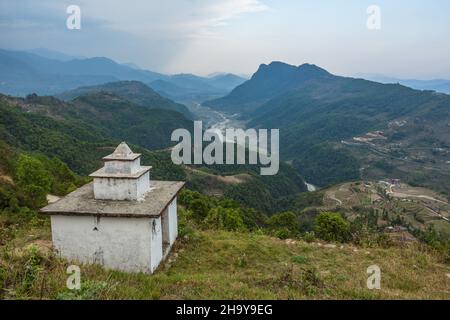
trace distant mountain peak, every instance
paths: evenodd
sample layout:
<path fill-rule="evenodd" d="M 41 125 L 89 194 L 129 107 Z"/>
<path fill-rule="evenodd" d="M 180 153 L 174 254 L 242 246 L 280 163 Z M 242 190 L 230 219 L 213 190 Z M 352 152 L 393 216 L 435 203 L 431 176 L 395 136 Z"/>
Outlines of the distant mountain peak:
<path fill-rule="evenodd" d="M 260 64 L 259 68 L 258 68 L 257 72 L 260 71 L 273 68 L 284 68 L 288 69 L 295 68 L 295 66 L 279 61 L 273 61 L 268 64 Z"/>
<path fill-rule="evenodd" d="M 322 71 L 322 72 L 324 71 L 328 73 L 326 70 L 314 64 L 306 63 L 302 64 L 297 67 L 299 70 L 309 70 Z"/>
<path fill-rule="evenodd" d="M 117 64 L 116 62 L 111 59 L 104 57 L 94 57 L 90 58 L 84 59 L 79 59 L 77 60 L 82 60 L 90 62 L 103 63 L 113 64 Z"/>
<path fill-rule="evenodd" d="M 328 71 L 313 64 L 306 63 L 301 65 L 297 67 L 283 62 L 278 61 L 274 61 L 269 64 L 261 64 L 256 72 L 252 77 L 252 79 L 261 77 L 274 76 L 280 76 L 284 77 L 288 75 L 300 75 L 308 77 L 321 76 L 325 75 L 329 75 Z"/>
<path fill-rule="evenodd" d="M 256 72 L 252 75 L 251 79 L 238 86 L 227 96 L 217 99 L 205 102 L 205 104 L 214 108 L 222 108 L 223 111 L 227 106 L 235 112 L 241 112 L 244 108 L 246 113 L 250 113 L 267 101 L 291 90 L 297 90 L 301 87 L 307 86 L 312 83 L 320 83 L 336 77 L 316 65 L 307 63 L 297 66 L 278 61 L 274 61 L 268 64 L 261 64 Z"/>

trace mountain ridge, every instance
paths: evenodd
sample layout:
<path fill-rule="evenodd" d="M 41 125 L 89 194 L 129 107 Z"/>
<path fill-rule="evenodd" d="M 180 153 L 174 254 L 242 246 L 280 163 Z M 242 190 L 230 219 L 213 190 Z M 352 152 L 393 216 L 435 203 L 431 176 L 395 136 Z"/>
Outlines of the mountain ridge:
<path fill-rule="evenodd" d="M 254 111 L 262 104 L 275 97 L 294 88 L 304 82 L 308 81 L 312 77 L 327 77 L 331 75 L 325 70 L 312 64 L 303 64 L 298 67 L 277 61 L 273 61 L 268 65 L 262 63 L 257 70 L 250 79 L 237 87 L 226 96 L 221 98 L 204 102 L 203 104 L 212 108 L 233 113 L 240 111 L 244 114 Z"/>
<path fill-rule="evenodd" d="M 0 92 L 16 96 L 25 96 L 32 93 L 36 93 L 40 95 L 53 95 L 85 86 L 90 86 L 119 81 L 139 81 L 151 86 L 153 81 L 160 80 L 166 81 L 181 87 L 181 90 L 174 90 L 167 94 L 157 86 L 159 82 L 155 82 L 155 90 L 172 99 L 182 100 L 193 95 L 207 97 L 223 95 L 245 80 L 239 76 L 227 74 L 210 77 L 202 77 L 190 74 L 182 74 L 168 75 L 139 68 L 134 65 L 118 63 L 107 57 L 95 57 L 87 58 L 70 56 L 42 48 L 28 51 L 20 51 L 0 49 Z"/>
<path fill-rule="evenodd" d="M 450 192 L 449 187 L 444 187 L 445 181 L 450 175 L 450 171 L 444 155 L 450 152 L 450 96 L 430 91 L 420 91 L 398 84 L 383 84 L 372 81 L 334 75 L 319 67 L 307 64 L 298 67 L 278 62 L 267 65 L 261 65 L 251 79 L 236 88 L 227 96 L 203 103 L 213 109 L 232 114 L 238 113 L 247 123 L 247 127 L 254 128 L 280 129 L 280 151 L 282 160 L 291 161 L 307 181 L 321 187 L 344 181 L 360 179 L 362 174 L 373 179 L 381 179 L 387 177 L 402 178 L 409 182 L 426 186 L 445 192 Z M 383 136 L 376 138 L 375 132 L 384 132 Z"/>

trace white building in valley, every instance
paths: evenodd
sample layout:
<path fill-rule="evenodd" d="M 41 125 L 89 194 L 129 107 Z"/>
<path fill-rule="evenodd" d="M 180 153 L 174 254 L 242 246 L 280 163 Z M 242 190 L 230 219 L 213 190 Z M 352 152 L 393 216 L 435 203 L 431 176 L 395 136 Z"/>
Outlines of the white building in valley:
<path fill-rule="evenodd" d="M 132 272 L 141 272 L 152 273 L 169 252 L 177 237 L 177 195 L 185 182 L 157 181 L 150 181 L 150 167 L 140 166 L 140 154 L 133 153 L 126 143 L 121 143 L 112 154 L 103 158 L 104 167 L 91 174 L 93 182 L 82 187 L 56 202 L 43 208 L 40 212 L 51 215 L 51 223 L 53 247 L 64 258 L 82 263 L 100 264 L 106 268 Z"/>

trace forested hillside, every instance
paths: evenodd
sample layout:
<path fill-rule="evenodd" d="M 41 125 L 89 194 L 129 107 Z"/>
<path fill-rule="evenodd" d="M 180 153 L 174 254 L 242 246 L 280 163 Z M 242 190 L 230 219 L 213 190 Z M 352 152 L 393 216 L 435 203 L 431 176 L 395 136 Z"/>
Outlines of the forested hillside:
<path fill-rule="evenodd" d="M 192 123 L 181 114 L 172 110 L 152 109 L 133 104 L 129 101 L 107 92 L 98 92 L 76 98 L 73 102 L 63 102 L 52 97 L 41 97 L 34 95 L 30 95 L 26 99 L 2 97 L 2 106 L 6 112 L 2 115 L 5 128 L 13 129 L 17 127 L 18 121 L 31 121 L 34 126 L 44 127 L 51 134 L 55 136 L 55 140 L 61 139 L 55 130 L 61 131 L 70 139 L 78 138 L 80 143 L 73 143 L 74 145 L 92 142 L 101 142 L 105 140 L 125 140 L 149 149 L 163 149 L 173 144 L 170 140 L 170 133 L 177 128 L 184 128 L 188 129 L 192 127 Z M 26 140 L 40 140 L 36 142 L 27 142 L 31 148 L 36 148 L 40 143 L 51 145 L 51 139 L 40 139 L 34 135 L 23 132 L 23 134 L 18 134 L 16 138 Z M 18 130 L 28 130 L 26 126 L 19 126 Z M 16 116 L 16 120 L 6 118 Z"/>
<path fill-rule="evenodd" d="M 0 105 L 0 138 L 14 148 L 28 152 L 45 154 L 49 157 L 58 157 L 79 175 L 86 175 L 101 167 L 101 158 L 112 151 L 119 142 L 124 140 L 135 145 L 133 149 L 144 154 L 142 159 L 153 166 L 152 178 L 159 179 L 188 180 L 188 186 L 194 189 L 205 193 L 222 195 L 238 201 L 242 204 L 268 214 L 273 214 L 280 208 L 279 203 L 283 197 L 307 191 L 302 177 L 289 165 L 281 164 L 279 174 L 274 176 L 259 176 L 259 166 L 232 166 L 228 165 L 208 166 L 190 169 L 174 165 L 170 158 L 170 150 L 152 152 L 147 149 L 162 149 L 174 144 L 169 140 L 173 130 L 179 128 L 192 128 L 192 122 L 184 118 L 181 114 L 174 111 L 149 108 L 134 104 L 111 93 L 101 91 L 87 94 L 79 97 L 70 102 L 64 102 L 53 97 L 44 97 L 31 95 L 24 99 L 1 96 Z M 233 175 L 244 175 L 245 179 L 233 179 Z"/>
<path fill-rule="evenodd" d="M 57 157 L 79 174 L 86 175 L 97 169 L 101 164 L 101 158 L 112 151 L 127 133 L 129 139 L 142 139 L 143 135 L 136 135 L 132 128 L 141 125 L 150 138 L 155 136 L 155 140 L 147 139 L 141 143 L 152 145 L 158 148 L 163 148 L 170 145 L 170 134 L 164 135 L 169 129 L 165 128 L 159 129 L 155 121 L 159 121 L 163 126 L 167 120 L 172 126 L 192 124 L 178 112 L 139 107 L 117 97 L 106 93 L 82 98 L 76 103 L 65 103 L 52 97 L 41 97 L 33 95 L 25 99 L 0 96 L 0 139 L 13 148 L 28 152 L 41 153 L 51 157 Z M 171 163 L 170 156 L 165 152 L 150 152 L 143 148 L 136 148 L 144 154 L 144 159 L 157 161 L 158 165 L 154 164 L 154 177 L 164 178 L 161 173 L 180 179 L 184 177 L 183 170 Z M 109 123 L 117 125 L 110 127 Z M 165 159 L 160 164 L 159 159 Z"/>
<path fill-rule="evenodd" d="M 87 94 L 105 92 L 111 93 L 129 101 L 137 105 L 153 109 L 160 109 L 176 111 L 181 113 L 188 118 L 192 118 L 192 115 L 185 106 L 174 102 L 167 98 L 163 97 L 142 82 L 136 81 L 120 81 L 118 82 L 113 82 L 94 86 L 82 87 L 56 95 L 56 97 L 67 101 Z"/>
<path fill-rule="evenodd" d="M 358 79 L 335 76 L 316 66 L 307 64 L 297 67 L 273 61 L 270 65 L 262 65 L 250 80 L 239 86 L 228 95 L 220 99 L 204 102 L 207 106 L 230 113 L 240 113 L 242 118 L 248 121 L 247 127 L 280 128 L 280 149 L 283 160 L 291 160 L 293 164 L 308 181 L 321 186 L 364 177 L 365 169 L 374 167 L 373 160 L 391 162 L 398 177 L 412 182 L 412 177 L 420 183 L 434 180 L 426 186 L 439 187 L 435 179 L 431 179 L 439 171 L 444 172 L 444 177 L 449 177 L 449 167 L 445 165 L 445 155 L 450 153 L 450 96 L 430 91 L 420 91 L 396 84 L 384 84 Z M 389 177 L 391 173 L 378 166 L 377 170 L 369 169 L 368 174 L 371 178 Z M 419 177 L 419 167 L 425 163 L 430 168 L 429 172 L 422 172 L 423 177 Z M 409 176 L 405 173 L 409 170 L 415 173 Z M 442 191 L 449 192 L 449 188 L 441 188 Z M 435 153 L 443 153 L 439 159 Z M 441 184 L 448 180 L 442 179 Z"/>
<path fill-rule="evenodd" d="M 384 200 L 371 203 L 372 192 L 359 182 L 346 187 L 307 193 L 303 179 L 290 165 L 282 162 L 277 176 L 260 176 L 256 166 L 195 166 L 185 167 L 173 165 L 168 151 L 151 151 L 142 147 L 148 137 L 159 136 L 155 142 L 163 142 L 168 132 L 161 124 L 187 125 L 192 123 L 175 111 L 145 108 L 105 91 L 81 96 L 70 102 L 64 102 L 52 97 L 29 96 L 25 99 L 0 96 L 0 260 L 0 295 L 1 299 L 22 298 L 94 299 L 99 298 L 237 298 L 362 298 L 423 297 L 446 298 L 442 291 L 449 254 L 448 228 L 437 224 L 442 219 L 425 217 L 426 206 L 420 212 L 398 200 L 393 199 L 382 190 L 375 193 Z M 107 271 L 95 266 L 85 266 L 81 291 L 67 291 L 63 280 L 68 262 L 56 257 L 50 249 L 50 229 L 48 217 L 37 214 L 38 209 L 47 203 L 47 194 L 62 196 L 89 181 L 85 175 L 100 167 L 101 157 L 112 152 L 124 135 L 136 141 L 133 150 L 143 154 L 142 162 L 153 166 L 152 179 L 189 180 L 187 187 L 179 196 L 179 240 L 169 258 L 152 277 Z M 374 293 L 359 284 L 366 276 L 366 266 L 378 262 L 383 268 L 383 279 L 392 279 L 381 293 Z M 390 228 L 404 228 L 408 240 L 398 240 L 397 234 L 386 232 Z M 340 261 L 338 270 L 329 261 Z M 138 281 L 140 286 L 129 285 Z"/>

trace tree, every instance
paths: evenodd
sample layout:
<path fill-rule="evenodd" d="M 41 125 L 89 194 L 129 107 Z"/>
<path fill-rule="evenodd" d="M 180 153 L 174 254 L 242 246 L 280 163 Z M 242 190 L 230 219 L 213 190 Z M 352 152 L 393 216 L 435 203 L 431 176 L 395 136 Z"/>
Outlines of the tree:
<path fill-rule="evenodd" d="M 46 191 L 50 191 L 51 184 L 51 180 L 48 171 L 46 171 L 44 166 L 41 161 L 29 156 L 23 154 L 19 156 L 16 172 L 16 176 L 18 184 L 22 186 L 31 185 L 37 186 L 41 188 Z"/>
<path fill-rule="evenodd" d="M 267 221 L 267 225 L 269 229 L 281 238 L 296 237 L 299 233 L 299 223 L 297 215 L 290 211 L 279 213 L 270 217 Z"/>
<path fill-rule="evenodd" d="M 219 206 L 210 210 L 204 222 L 207 225 L 214 228 L 221 229 L 229 231 L 243 231 L 246 229 L 242 218 L 240 209 L 230 208 L 224 208 Z"/>
<path fill-rule="evenodd" d="M 37 208 L 46 204 L 46 195 L 50 192 L 52 181 L 42 162 L 30 156 L 23 154 L 19 157 L 15 175 L 17 183 L 22 189 L 25 195 L 26 201 L 29 206 L 33 208 Z"/>
<path fill-rule="evenodd" d="M 208 215 L 209 209 L 208 203 L 203 199 L 198 198 L 200 199 L 195 199 L 191 201 L 188 207 L 193 213 L 193 217 L 199 222 L 203 221 L 206 217 Z"/>
<path fill-rule="evenodd" d="M 344 219 L 339 213 L 329 212 L 321 212 L 317 217 L 315 223 L 315 234 L 320 238 L 326 241 L 343 242 L 349 241 L 351 236 L 350 231 L 350 226 L 349 222 Z"/>

